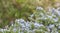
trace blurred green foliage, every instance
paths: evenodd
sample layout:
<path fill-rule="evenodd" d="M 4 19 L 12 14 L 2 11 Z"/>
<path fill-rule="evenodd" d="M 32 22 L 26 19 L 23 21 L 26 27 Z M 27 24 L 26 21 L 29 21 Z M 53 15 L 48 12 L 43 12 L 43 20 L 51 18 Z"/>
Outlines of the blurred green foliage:
<path fill-rule="evenodd" d="M 22 18 L 26 20 L 29 20 L 29 18 L 28 18 L 30 15 L 36 12 L 36 8 L 37 6 L 42 6 L 42 7 L 45 7 L 48 6 L 50 4 L 53 6 L 52 4 L 54 4 L 54 2 L 55 0 L 48 0 L 47 2 L 46 1 L 43 1 L 43 3 L 42 3 L 43 5 L 39 5 L 38 2 L 36 2 L 36 0 L 0 0 L 0 27 L 2 27 L 5 26 L 11 23 L 11 21 L 15 21 L 15 19 L 19 19 L 19 18 Z M 49 4 L 48 1 L 50 2 Z M 43 20 L 43 21 L 46 22 Z M 47 23 L 44 23 L 47 24 Z M 42 1 L 42 0 L 41 0 Z M 46 3 L 45 2 L 46 2 Z"/>
<path fill-rule="evenodd" d="M 32 4 L 28 4 L 30 3 L 26 0 L 0 0 L 0 16 L 1 22 L 0 20 L 1 24 L 0 22 L 0 27 L 10 24 L 10 22 L 16 20 L 14 19 L 22 18 L 26 20 L 28 20 L 28 18 L 27 17 L 32 14 L 35 9 L 35 8 Z"/>

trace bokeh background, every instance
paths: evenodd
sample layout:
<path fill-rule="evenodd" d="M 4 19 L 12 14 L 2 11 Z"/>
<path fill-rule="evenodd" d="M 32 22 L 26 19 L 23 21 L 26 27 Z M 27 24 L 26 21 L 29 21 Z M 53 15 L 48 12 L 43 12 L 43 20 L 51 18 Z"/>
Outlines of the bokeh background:
<path fill-rule="evenodd" d="M 0 29 L 1 33 L 60 33 L 60 0 L 0 0 Z"/>

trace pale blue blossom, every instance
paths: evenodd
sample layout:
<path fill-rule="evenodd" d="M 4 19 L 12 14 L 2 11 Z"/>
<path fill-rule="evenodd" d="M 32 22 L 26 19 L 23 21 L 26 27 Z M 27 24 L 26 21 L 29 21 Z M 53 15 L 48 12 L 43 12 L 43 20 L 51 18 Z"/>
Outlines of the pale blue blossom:
<path fill-rule="evenodd" d="M 43 10 L 43 8 L 39 6 L 37 6 L 36 10 Z"/>
<path fill-rule="evenodd" d="M 47 27 L 52 28 L 56 26 L 53 24 L 51 24 Z"/>
<path fill-rule="evenodd" d="M 58 29 L 60 29 L 60 26 L 58 26 Z"/>
<path fill-rule="evenodd" d="M 60 11 L 60 7 L 59 8 L 58 6 L 57 11 Z"/>
<path fill-rule="evenodd" d="M 58 18 L 56 18 L 52 19 L 56 22 L 58 21 Z"/>
<path fill-rule="evenodd" d="M 34 22 L 35 27 L 39 27 L 44 26 L 43 24 L 35 23 Z"/>

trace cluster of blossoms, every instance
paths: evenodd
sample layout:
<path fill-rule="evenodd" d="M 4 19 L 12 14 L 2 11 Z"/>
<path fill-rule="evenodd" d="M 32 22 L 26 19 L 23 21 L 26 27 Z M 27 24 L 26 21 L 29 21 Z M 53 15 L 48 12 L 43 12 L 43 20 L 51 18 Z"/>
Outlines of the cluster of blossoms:
<path fill-rule="evenodd" d="M 11 24 L 13 25 L 7 29 L 0 29 L 1 32 L 5 32 L 6 33 L 6 32 L 17 33 L 60 33 L 60 8 L 54 9 L 56 8 L 50 8 L 48 12 L 44 11 L 45 10 L 41 7 L 37 7 L 36 10 L 36 12 L 31 15 L 29 16 L 31 17 L 27 17 L 32 21 L 26 21 L 23 19 L 17 19 L 15 20 L 15 24 Z M 35 16 L 35 19 L 32 17 Z"/>

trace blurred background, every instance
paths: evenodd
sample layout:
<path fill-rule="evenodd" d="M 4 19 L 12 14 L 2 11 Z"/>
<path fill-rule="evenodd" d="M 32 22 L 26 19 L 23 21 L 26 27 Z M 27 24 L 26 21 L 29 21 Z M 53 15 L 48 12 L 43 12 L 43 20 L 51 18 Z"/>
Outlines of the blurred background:
<path fill-rule="evenodd" d="M 44 33 L 47 32 L 47 33 L 60 33 L 60 0 L 0 0 L 0 27 L 1 29 L 0 30 L 2 29 L 7 29 L 10 30 L 10 31 L 4 31 L 5 33 L 9 33 L 9 32 L 14 33 L 14 31 L 11 31 L 11 29 L 13 29 L 16 28 L 18 26 L 20 27 L 18 29 L 17 28 L 15 33 L 21 32 L 20 33 L 24 32 L 23 33 Z M 27 23 L 31 24 L 29 26 L 32 26 L 30 28 L 28 28 L 29 30 L 27 31 L 27 30 L 25 30 L 24 31 L 22 30 L 23 29 L 22 26 L 23 26 L 23 23 L 26 23 L 28 25 Z M 40 27 L 39 28 L 37 27 L 35 28 L 35 26 L 42 26 L 41 28 Z M 22 24 L 22 26 L 21 26 L 18 24 L 18 21 L 20 24 Z M 21 29 L 22 31 L 17 31 L 18 29 Z M 17 26 L 15 26 L 16 24 Z M 3 33 L 2 31 L 1 33 Z M 37 23 L 35 24 L 35 23 Z M 52 27 L 50 28 L 50 27 Z M 50 29 L 48 30 L 48 29 Z M 54 29 L 56 29 L 54 30 Z M 51 30 L 49 31 L 49 30 Z M 23 21 L 23 22 L 22 21 Z M 22 23 L 21 22 L 22 22 Z M 15 27 L 14 26 L 15 26 Z M 26 26 L 25 27 L 26 27 Z M 13 27 L 14 27 L 14 28 Z M 25 28 L 26 29 L 26 28 Z M 30 31 L 31 30 L 31 31 Z M 41 30 L 42 30 L 42 31 Z M 29 32 L 28 31 L 29 31 Z"/>

